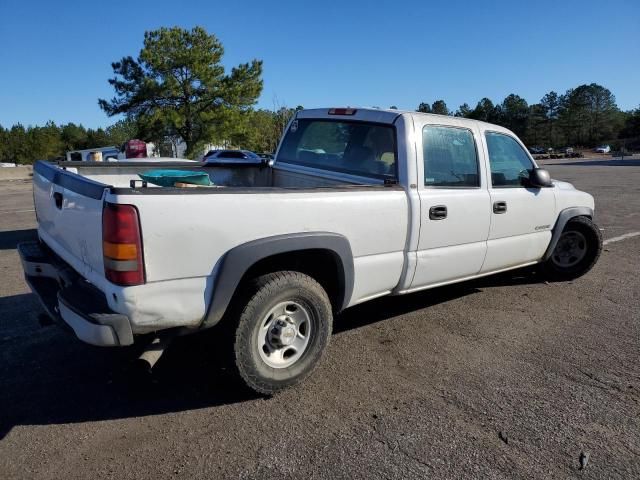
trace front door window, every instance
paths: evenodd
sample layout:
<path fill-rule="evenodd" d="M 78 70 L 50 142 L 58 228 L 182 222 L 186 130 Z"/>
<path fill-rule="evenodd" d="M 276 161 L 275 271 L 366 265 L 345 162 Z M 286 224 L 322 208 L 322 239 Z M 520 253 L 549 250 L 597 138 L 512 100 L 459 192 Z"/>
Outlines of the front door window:
<path fill-rule="evenodd" d="M 485 136 L 487 143 L 491 173 L 492 186 L 495 188 L 502 188 L 525 187 L 531 170 L 535 167 L 527 154 L 518 142 L 510 136 L 505 134 L 494 132 L 486 132 Z"/>

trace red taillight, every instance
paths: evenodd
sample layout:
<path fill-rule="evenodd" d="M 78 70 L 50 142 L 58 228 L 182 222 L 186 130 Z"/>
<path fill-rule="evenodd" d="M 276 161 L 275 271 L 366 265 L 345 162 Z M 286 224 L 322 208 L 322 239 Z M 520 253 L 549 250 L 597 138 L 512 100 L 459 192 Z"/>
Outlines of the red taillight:
<path fill-rule="evenodd" d="M 132 205 L 123 205 L 106 203 L 103 212 L 102 230 L 103 234 L 103 253 L 105 276 L 111 282 L 118 285 L 127 286 L 143 284 L 145 279 L 140 226 L 137 209 Z"/>
<path fill-rule="evenodd" d="M 328 112 L 329 115 L 354 115 L 357 111 L 357 109 L 349 108 L 330 108 Z"/>

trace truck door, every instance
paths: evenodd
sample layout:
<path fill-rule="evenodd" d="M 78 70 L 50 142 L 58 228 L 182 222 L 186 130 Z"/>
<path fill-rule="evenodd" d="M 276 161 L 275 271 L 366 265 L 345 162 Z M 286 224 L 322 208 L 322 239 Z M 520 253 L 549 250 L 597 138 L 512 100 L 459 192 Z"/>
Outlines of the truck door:
<path fill-rule="evenodd" d="M 487 246 L 487 255 L 481 272 L 489 272 L 534 262 L 542 257 L 550 241 L 556 212 L 553 188 L 532 188 L 525 185 L 530 169 L 536 167 L 525 149 L 514 137 L 506 133 L 487 130 L 483 132 L 491 178 L 489 189 L 492 207 L 491 216 L 491 226 Z"/>
<path fill-rule="evenodd" d="M 421 132 L 417 130 L 418 188 L 421 204 L 420 227 L 416 267 L 411 289 L 419 289 L 475 275 L 480 271 L 485 257 L 490 223 L 490 202 L 484 170 L 480 161 L 480 130 L 451 118 L 443 125 L 424 124 Z"/>

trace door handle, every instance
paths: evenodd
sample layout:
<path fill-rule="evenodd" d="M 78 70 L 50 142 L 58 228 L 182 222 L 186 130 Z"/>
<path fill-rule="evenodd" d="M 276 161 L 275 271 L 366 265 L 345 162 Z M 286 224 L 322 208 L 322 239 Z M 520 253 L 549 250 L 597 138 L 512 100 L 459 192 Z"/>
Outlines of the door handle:
<path fill-rule="evenodd" d="M 63 197 L 62 193 L 58 192 L 54 192 L 53 195 L 55 205 L 58 209 L 62 209 L 63 201 Z"/>
<path fill-rule="evenodd" d="M 493 212 L 496 214 L 502 214 L 507 212 L 507 202 L 505 201 L 497 201 L 493 203 Z"/>
<path fill-rule="evenodd" d="M 442 220 L 446 218 L 447 216 L 447 207 L 443 205 L 439 205 L 435 206 L 432 206 L 429 210 L 429 218 L 432 220 Z"/>

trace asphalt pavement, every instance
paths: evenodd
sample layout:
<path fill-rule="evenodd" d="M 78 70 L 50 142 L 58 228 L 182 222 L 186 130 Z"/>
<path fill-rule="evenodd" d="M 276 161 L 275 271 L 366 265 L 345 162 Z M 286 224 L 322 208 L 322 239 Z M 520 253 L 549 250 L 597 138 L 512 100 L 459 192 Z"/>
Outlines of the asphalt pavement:
<path fill-rule="evenodd" d="M 0 191 L 0 479 L 152 478 L 326 478 L 330 479 L 413 478 L 640 478 L 640 236 L 631 235 L 640 231 L 640 160 L 545 160 L 554 178 L 569 181 L 596 197 L 596 222 L 604 228 L 605 250 L 594 270 L 574 282 L 548 283 L 533 271 L 519 271 L 402 297 L 379 299 L 348 310 L 336 319 L 334 335 L 323 363 L 305 384 L 271 398 L 258 397 L 240 388 L 223 363 L 215 330 L 178 340 L 164 355 L 151 378 L 140 379 L 130 367 L 136 348 L 104 349 L 85 345 L 54 325 L 40 325 L 40 305 L 25 284 L 15 247 L 19 241 L 35 237 L 35 220 L 29 182 L 1 182 Z"/>

